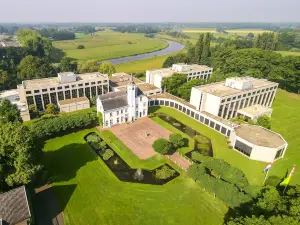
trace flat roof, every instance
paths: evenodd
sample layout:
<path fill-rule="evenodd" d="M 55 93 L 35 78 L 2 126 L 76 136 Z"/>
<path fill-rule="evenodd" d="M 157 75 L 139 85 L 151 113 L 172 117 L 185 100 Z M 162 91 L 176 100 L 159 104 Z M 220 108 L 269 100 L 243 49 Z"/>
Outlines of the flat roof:
<path fill-rule="evenodd" d="M 61 84 L 58 77 L 53 77 L 49 78 L 45 78 L 39 79 L 27 80 L 23 81 L 23 83 L 24 89 L 41 88 L 43 87 L 56 86 Z M 107 75 L 99 73 L 100 72 L 96 72 L 94 73 L 76 74 L 77 78 L 76 82 L 81 81 L 87 81 L 89 80 L 102 78 L 102 80 L 108 79 Z M 67 83 L 63 83 L 63 85 L 69 84 Z M 74 82 L 70 82 L 68 83 L 72 83 Z"/>
<path fill-rule="evenodd" d="M 119 73 L 112 76 L 109 78 L 110 84 L 110 86 L 115 87 L 121 87 L 126 86 L 130 84 L 130 81 L 131 75 L 130 75 L 126 73 Z M 135 84 L 137 84 L 144 83 L 144 82 L 138 79 L 133 77 L 133 80 Z"/>
<path fill-rule="evenodd" d="M 160 94 L 159 94 L 148 96 L 150 99 L 163 98 L 168 99 L 175 100 L 193 109 L 196 109 L 196 107 L 192 105 L 188 102 L 180 98 L 175 96 L 168 93 L 162 93 Z"/>
<path fill-rule="evenodd" d="M 254 90 L 260 88 L 269 86 L 277 84 L 277 83 L 269 81 L 264 79 L 248 78 L 252 83 L 253 87 L 252 88 L 239 90 L 239 89 L 232 88 L 225 86 L 225 81 L 223 82 L 214 83 L 195 87 L 197 89 L 215 96 L 221 97 L 233 95 L 240 93 L 246 92 L 250 90 Z"/>
<path fill-rule="evenodd" d="M 186 65 L 186 67 L 190 70 L 209 70 L 214 68 L 210 67 L 209 67 L 205 65 L 192 64 L 190 65 Z M 178 65 L 177 63 L 176 65 Z M 188 72 L 187 70 L 186 72 Z"/>
<path fill-rule="evenodd" d="M 175 71 L 174 71 L 170 68 L 162 68 L 160 69 L 149 70 L 147 71 L 151 71 L 149 72 L 157 74 L 163 77 L 168 77 L 174 74 L 175 73 L 177 72 Z"/>
<path fill-rule="evenodd" d="M 153 90 L 159 90 L 161 89 L 151 84 L 147 83 L 141 83 L 136 86 L 143 92 L 145 92 Z M 119 90 L 120 91 L 126 91 L 126 87 L 122 87 L 118 88 Z"/>
<path fill-rule="evenodd" d="M 77 97 L 79 98 L 75 98 L 63 100 L 59 101 L 59 105 L 64 105 L 74 103 L 76 103 L 88 101 L 90 100 L 86 97 Z"/>
<path fill-rule="evenodd" d="M 256 145 L 261 146 L 273 148 L 277 148 L 286 144 L 286 141 L 278 134 L 262 127 L 253 125 L 245 124 L 244 124 L 235 128 L 236 135 L 243 139 L 247 141 Z"/>
<path fill-rule="evenodd" d="M 243 108 L 238 110 L 238 113 L 240 113 L 248 115 L 255 116 L 269 113 L 273 111 L 272 108 L 261 106 L 263 105 L 256 104 L 245 108 Z"/>

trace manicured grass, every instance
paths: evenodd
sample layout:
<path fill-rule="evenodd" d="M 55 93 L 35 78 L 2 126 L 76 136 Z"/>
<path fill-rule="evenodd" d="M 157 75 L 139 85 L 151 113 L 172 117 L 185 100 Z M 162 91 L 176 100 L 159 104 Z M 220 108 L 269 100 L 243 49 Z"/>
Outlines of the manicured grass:
<path fill-rule="evenodd" d="M 286 51 L 275 51 L 278 53 L 282 54 L 284 56 L 300 56 L 300 52 L 296 52 Z"/>
<path fill-rule="evenodd" d="M 62 41 L 58 41 L 54 43 L 55 47 L 64 51 L 68 56 L 77 60 L 84 60 L 93 59 L 102 60 L 127 56 L 144 53 L 156 51 L 167 47 L 168 45 L 166 41 L 148 38 L 147 38 L 142 34 L 134 34 L 114 32 L 109 30 L 95 33 L 95 35 L 82 38 L 81 39 L 82 35 L 78 35 L 79 39 L 74 40 Z M 77 49 L 77 45 L 84 45 L 85 49 Z"/>
<path fill-rule="evenodd" d="M 115 225 L 125 224 L 128 225 L 134 224 L 138 225 L 167 224 L 180 224 L 185 225 L 190 224 L 209 225 L 214 224 L 218 225 L 223 223 L 223 218 L 227 210 L 223 203 L 202 189 L 190 179 L 183 175 L 163 186 L 121 182 L 114 175 L 100 158 L 99 159 L 88 144 L 86 144 L 83 138 L 86 134 L 93 131 L 98 132 L 96 129 L 91 129 L 48 140 L 44 148 L 44 152 L 45 166 L 54 179 L 54 186 L 55 193 L 59 201 L 64 208 L 64 216 L 66 225 L 92 225 L 96 224 Z M 164 159 L 151 159 L 147 162 L 136 159 L 129 150 L 120 143 L 115 143 L 112 147 L 121 155 L 130 166 L 151 167 L 164 162 Z M 102 131 L 101 136 L 107 140 L 111 135 L 108 131 Z"/>
<path fill-rule="evenodd" d="M 197 121 L 193 119 L 174 109 L 166 107 L 152 107 L 149 112 L 162 112 L 167 114 L 175 118 L 179 121 L 189 126 L 202 134 L 207 137 L 211 139 L 213 149 L 214 157 L 223 159 L 233 166 L 238 168 L 242 170 L 245 174 L 248 180 L 251 185 L 262 185 L 263 180 L 265 175 L 261 172 L 266 165 L 266 163 L 250 160 L 238 152 L 234 150 L 228 148 L 228 145 L 224 136 L 208 127 Z"/>
<path fill-rule="evenodd" d="M 286 173 L 290 171 L 295 163 L 297 167 L 290 184 L 300 184 L 300 172 L 299 168 L 300 164 L 300 116 L 300 95 L 286 92 L 282 90 L 278 90 L 273 105 L 273 110 L 271 123 L 272 125 L 271 129 L 281 134 L 288 143 L 287 151 L 283 159 L 278 160 L 272 167 L 269 173 L 271 175 L 275 175 L 280 177 L 284 177 Z"/>

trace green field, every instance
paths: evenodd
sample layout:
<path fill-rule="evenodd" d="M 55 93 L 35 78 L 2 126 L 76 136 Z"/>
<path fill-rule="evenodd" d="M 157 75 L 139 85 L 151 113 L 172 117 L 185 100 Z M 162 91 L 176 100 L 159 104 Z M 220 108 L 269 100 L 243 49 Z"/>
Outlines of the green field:
<path fill-rule="evenodd" d="M 76 40 L 77 39 L 86 38 L 90 36 L 88 34 L 80 33 L 75 33 Z"/>
<path fill-rule="evenodd" d="M 272 119 L 272 130 L 276 131 L 282 135 L 288 143 L 288 147 L 285 157 L 276 162 L 270 171 L 269 175 L 274 175 L 282 177 L 286 174 L 287 170 L 291 170 L 292 166 L 295 164 L 300 166 L 300 153 L 299 155 L 300 147 L 300 116 L 299 118 L 300 110 L 300 95 L 295 94 L 286 92 L 282 90 L 278 90 L 272 108 L 273 108 Z M 296 168 L 294 175 L 291 181 L 291 184 L 300 184 L 300 170 Z"/>
<path fill-rule="evenodd" d="M 65 52 L 67 56 L 77 60 L 84 60 L 93 59 L 102 60 L 122 57 L 139 54 L 156 51 L 167 47 L 168 45 L 166 41 L 148 38 L 144 38 L 144 34 L 137 34 L 121 33 L 110 31 L 96 32 L 95 35 L 86 37 L 82 34 L 77 34 L 77 39 L 73 40 L 61 41 L 54 42 L 54 46 L 59 49 Z M 77 49 L 77 45 L 84 45 L 85 49 Z"/>
<path fill-rule="evenodd" d="M 55 177 L 54 190 L 57 197 L 61 205 L 65 206 L 64 211 L 65 224 L 70 225 L 96 225 L 100 224 L 107 225 L 117 225 L 124 224 L 129 225 L 176 224 L 187 225 L 191 224 L 208 225 L 212 224 L 217 225 L 223 223 L 223 218 L 227 210 L 223 203 L 202 189 L 184 174 L 174 180 L 163 186 L 121 182 L 114 175 L 110 170 L 83 139 L 84 135 L 97 129 L 86 130 L 49 140 L 46 144 L 44 150 L 45 165 L 49 170 L 51 175 Z M 152 168 L 165 163 L 165 159 L 159 156 L 143 161 L 138 159 L 126 148 L 119 143 L 114 143 L 113 147 L 131 167 L 140 168 Z M 107 140 L 110 134 L 106 132 L 100 136 Z"/>

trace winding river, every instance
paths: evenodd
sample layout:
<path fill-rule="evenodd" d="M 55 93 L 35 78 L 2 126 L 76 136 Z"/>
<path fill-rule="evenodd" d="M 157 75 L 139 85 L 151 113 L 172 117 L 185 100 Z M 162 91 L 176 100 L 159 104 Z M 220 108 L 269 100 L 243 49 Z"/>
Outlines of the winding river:
<path fill-rule="evenodd" d="M 160 39 L 165 41 L 168 43 L 168 47 L 165 48 L 154 52 L 141 54 L 137 55 L 124 57 L 111 59 L 105 60 L 103 61 L 107 61 L 110 62 L 114 64 L 118 64 L 127 62 L 145 59 L 154 57 L 159 56 L 170 54 L 181 50 L 184 48 L 184 45 L 178 42 L 173 41 L 164 39 Z"/>

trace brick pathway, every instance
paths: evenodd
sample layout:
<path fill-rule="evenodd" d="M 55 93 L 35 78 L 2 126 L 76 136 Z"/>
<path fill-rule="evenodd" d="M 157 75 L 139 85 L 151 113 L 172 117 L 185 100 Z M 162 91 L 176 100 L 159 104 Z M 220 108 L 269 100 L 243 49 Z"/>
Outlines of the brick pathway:
<path fill-rule="evenodd" d="M 169 159 L 180 167 L 184 170 L 186 171 L 192 163 L 190 161 L 186 159 L 178 153 L 177 152 L 171 155 L 165 155 L 165 157 Z"/>

